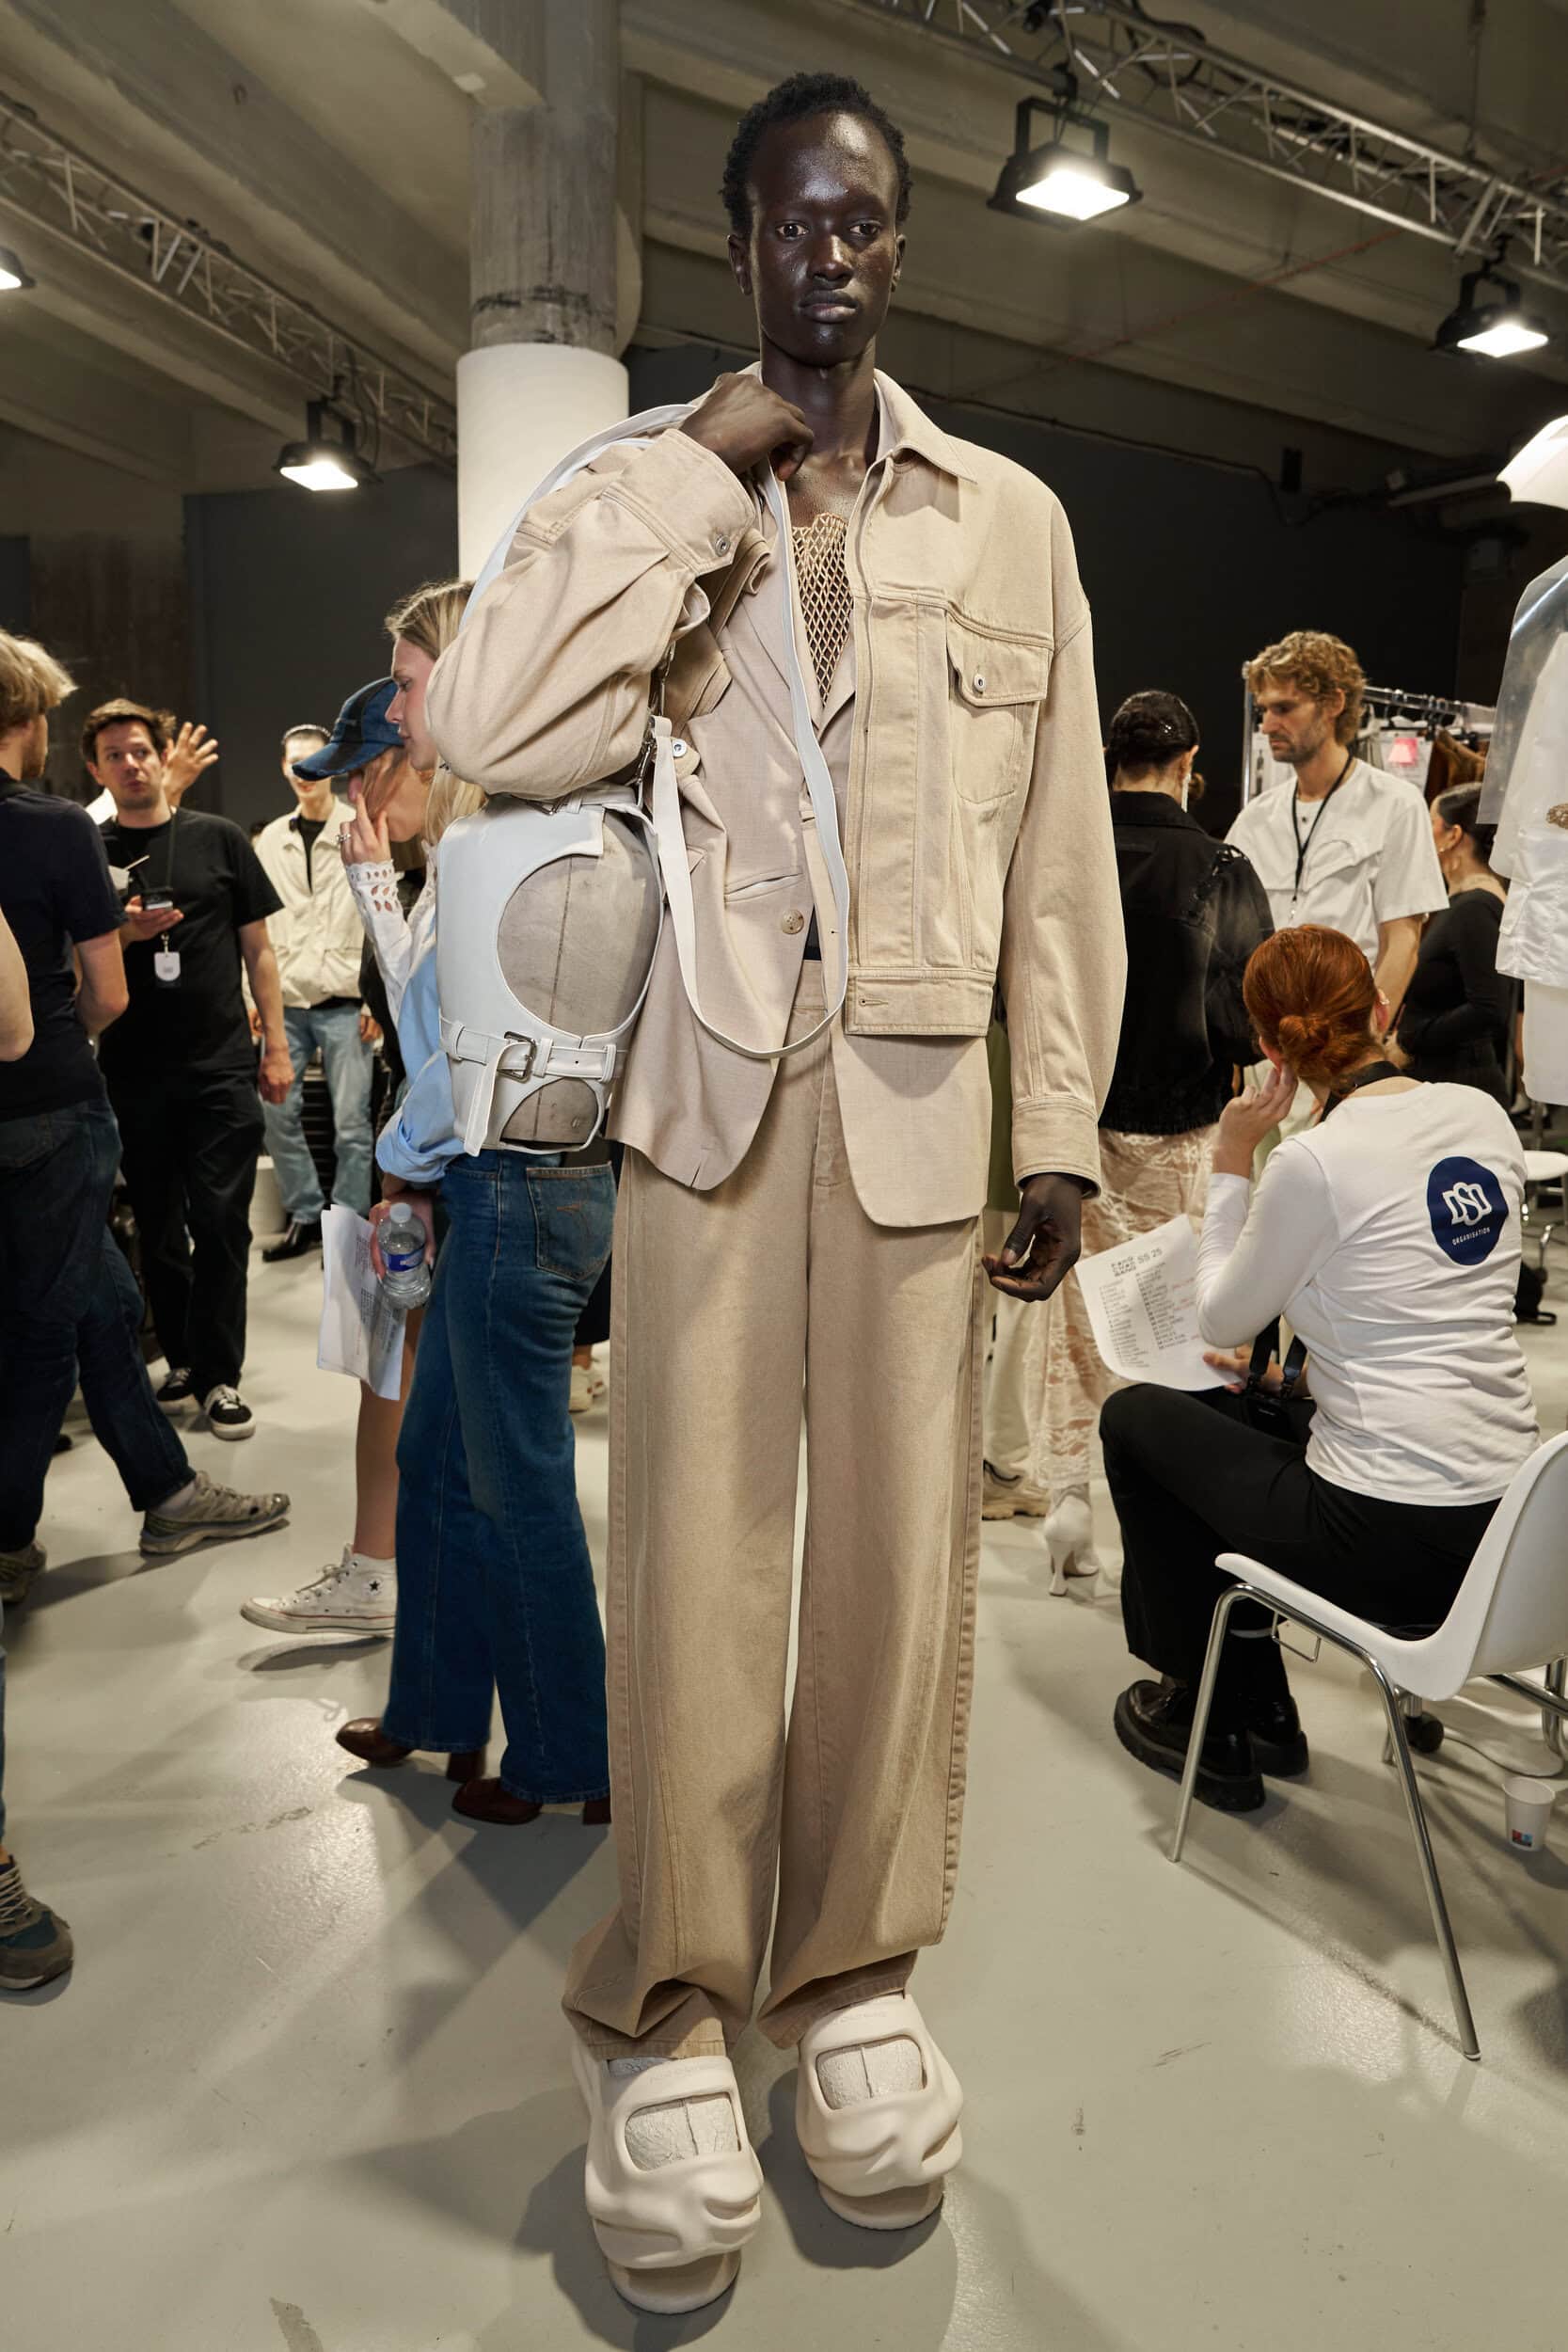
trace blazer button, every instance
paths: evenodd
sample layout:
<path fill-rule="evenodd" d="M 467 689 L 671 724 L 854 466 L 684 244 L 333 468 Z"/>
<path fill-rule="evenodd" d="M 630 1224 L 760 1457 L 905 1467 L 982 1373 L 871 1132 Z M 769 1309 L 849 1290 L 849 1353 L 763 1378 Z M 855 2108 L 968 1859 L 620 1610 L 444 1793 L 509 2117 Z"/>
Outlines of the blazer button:
<path fill-rule="evenodd" d="M 984 692 L 986 686 L 986 678 L 984 673 L 975 673 L 973 681 L 974 690 L 977 692 Z"/>
<path fill-rule="evenodd" d="M 800 911 L 793 911 L 783 920 L 782 929 L 785 934 L 798 935 L 805 927 L 806 917 Z"/>

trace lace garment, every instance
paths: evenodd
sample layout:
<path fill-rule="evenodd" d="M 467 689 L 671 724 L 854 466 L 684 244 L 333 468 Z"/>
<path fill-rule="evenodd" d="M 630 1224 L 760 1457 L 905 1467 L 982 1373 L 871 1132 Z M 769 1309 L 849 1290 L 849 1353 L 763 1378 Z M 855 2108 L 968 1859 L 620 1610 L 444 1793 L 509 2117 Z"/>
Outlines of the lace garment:
<path fill-rule="evenodd" d="M 1055 1496 L 1088 1486 L 1101 1406 L 1113 1391 L 1125 1385 L 1108 1370 L 1095 1346 L 1081 1289 L 1070 1276 L 1044 1307 L 1034 1309 L 1023 1375 L 1027 1419 L 1035 1438 L 1028 1479 Z M 1083 1205 L 1083 1248 L 1085 1255 L 1117 1248 L 1183 1213 L 1201 1228 L 1214 1130 L 1208 1127 L 1170 1136 L 1141 1136 L 1101 1130 L 1102 1191 Z"/>
<path fill-rule="evenodd" d="M 852 603 L 845 559 L 847 520 L 837 514 L 823 513 L 807 524 L 793 527 L 792 535 L 799 593 L 806 635 L 819 691 L 825 701 L 852 622 Z"/>

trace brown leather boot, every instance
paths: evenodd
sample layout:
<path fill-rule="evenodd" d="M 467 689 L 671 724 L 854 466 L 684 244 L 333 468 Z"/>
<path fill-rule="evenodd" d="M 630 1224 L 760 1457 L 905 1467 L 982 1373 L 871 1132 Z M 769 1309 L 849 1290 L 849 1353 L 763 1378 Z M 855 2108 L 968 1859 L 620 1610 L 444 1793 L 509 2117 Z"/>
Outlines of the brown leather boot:
<path fill-rule="evenodd" d="M 415 1751 L 393 1740 L 384 1734 L 378 1718 L 353 1719 L 341 1726 L 336 1735 L 337 1743 L 364 1762 L 377 1768 L 388 1769 L 404 1762 Z"/>
<path fill-rule="evenodd" d="M 453 1800 L 453 1811 L 468 1819 L 500 1825 L 520 1826 L 536 1820 L 543 1809 L 538 1803 L 520 1798 L 504 1788 L 499 1777 L 475 1777 L 458 1788 Z"/>
<path fill-rule="evenodd" d="M 611 1821 L 611 1799 L 607 1797 L 586 1801 L 582 1808 L 581 1819 L 585 1826 L 607 1825 Z"/>
<path fill-rule="evenodd" d="M 356 1719 L 342 1725 L 336 1736 L 339 1744 L 367 1764 L 379 1769 L 389 1769 L 405 1762 L 415 1750 L 387 1737 L 378 1719 Z M 464 1784 L 483 1774 L 487 1751 L 453 1752 L 447 1760 L 446 1778 Z"/>

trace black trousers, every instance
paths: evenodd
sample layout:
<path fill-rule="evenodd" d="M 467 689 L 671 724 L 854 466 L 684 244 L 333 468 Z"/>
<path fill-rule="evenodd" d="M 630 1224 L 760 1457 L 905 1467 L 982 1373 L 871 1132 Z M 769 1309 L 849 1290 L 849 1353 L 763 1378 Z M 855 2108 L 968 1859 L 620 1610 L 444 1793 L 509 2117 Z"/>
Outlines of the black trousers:
<path fill-rule="evenodd" d="M 261 1105 L 251 1071 L 172 1073 L 150 1082 L 119 1080 L 109 1090 L 121 1136 L 123 1173 L 141 1239 L 143 1273 L 159 1343 L 171 1368 L 189 1367 L 198 1399 L 216 1385 L 237 1385 L 245 1354 L 250 1205 L 263 1131 Z"/>
<path fill-rule="evenodd" d="M 1199 1678 L 1216 1600 L 1231 1581 L 1213 1565 L 1220 1550 L 1245 1552 L 1329 1600 L 1392 1630 L 1431 1630 L 1447 1615 L 1497 1503 L 1429 1507 L 1356 1494 L 1324 1480 L 1308 1468 L 1301 1442 L 1259 1433 L 1244 1420 L 1241 1398 L 1223 1389 L 1194 1394 L 1142 1385 L 1113 1395 L 1102 1409 L 1101 1433 L 1106 1473 L 1123 1535 L 1122 1607 L 1129 1649 L 1162 1674 L 1193 1684 Z M 1234 1612 L 1215 1692 L 1215 1726 L 1234 1723 L 1256 1700 L 1285 1695 L 1284 1665 L 1265 1612 L 1244 1605 Z"/>

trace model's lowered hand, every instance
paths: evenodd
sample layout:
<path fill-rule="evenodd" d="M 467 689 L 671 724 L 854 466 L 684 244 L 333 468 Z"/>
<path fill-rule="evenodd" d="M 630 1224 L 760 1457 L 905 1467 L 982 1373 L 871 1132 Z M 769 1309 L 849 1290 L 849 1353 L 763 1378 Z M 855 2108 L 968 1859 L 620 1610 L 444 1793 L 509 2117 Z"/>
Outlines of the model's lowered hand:
<path fill-rule="evenodd" d="M 1081 1255 L 1082 1189 L 1076 1177 L 1044 1172 L 1023 1181 L 1019 1218 L 999 1257 L 984 1257 L 982 1263 L 994 1288 L 1028 1302 L 1038 1302 L 1052 1295 Z"/>

